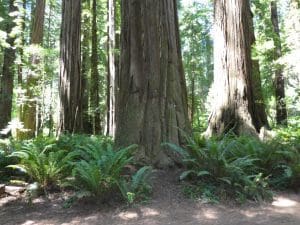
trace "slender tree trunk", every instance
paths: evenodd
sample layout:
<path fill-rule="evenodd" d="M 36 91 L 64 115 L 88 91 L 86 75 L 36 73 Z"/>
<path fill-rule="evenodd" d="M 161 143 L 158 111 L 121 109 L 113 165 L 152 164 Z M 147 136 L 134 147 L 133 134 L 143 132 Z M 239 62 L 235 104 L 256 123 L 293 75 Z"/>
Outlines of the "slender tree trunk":
<path fill-rule="evenodd" d="M 38 123 L 37 118 L 37 108 L 38 106 L 37 101 L 37 97 L 34 92 L 34 88 L 37 87 L 38 83 L 41 73 L 41 69 L 39 66 L 41 59 L 39 55 L 33 54 L 31 57 L 31 62 L 32 70 L 28 73 L 26 85 L 26 92 L 25 94 L 27 99 L 24 104 L 22 109 L 21 116 L 21 122 L 23 122 L 24 127 L 23 131 L 19 133 L 19 138 L 23 139 L 27 138 L 31 138 L 35 136 L 37 129 Z M 42 45 L 43 43 L 44 28 L 45 8 L 45 0 L 37 0 L 33 13 L 32 24 L 31 40 L 31 44 L 36 45 Z"/>
<path fill-rule="evenodd" d="M 20 60 L 18 67 L 18 85 L 21 86 L 23 81 L 23 70 L 24 54 L 24 50 L 23 50 L 25 42 L 25 36 L 24 31 L 25 33 L 26 13 L 26 7 L 27 1 L 25 0 L 23 0 L 23 4 L 22 9 L 23 10 L 22 15 L 22 21 L 23 19 L 21 26 L 22 37 L 21 40 L 21 47 L 19 48 Z"/>
<path fill-rule="evenodd" d="M 91 67 L 91 103 L 92 115 L 93 133 L 96 134 L 100 134 L 102 129 L 101 130 L 100 110 L 99 81 L 98 60 L 99 62 L 98 53 L 97 22 L 97 2 L 98 1 L 94 0 L 92 2 L 92 46 Z"/>
<path fill-rule="evenodd" d="M 14 67 L 15 60 L 16 58 L 14 46 L 15 37 L 8 36 L 7 42 L 10 46 L 4 50 L 4 60 L 3 65 L 2 76 L 0 76 L 0 131 L 6 128 L 11 119 L 12 106 L 13 92 Z M 13 28 L 16 24 L 13 22 L 13 18 L 9 18 L 9 20 L 6 26 L 6 31 L 9 36 Z M 14 0 L 9 0 L 9 13 L 17 11 L 17 7 L 14 4 Z"/>
<path fill-rule="evenodd" d="M 129 0 L 121 2 L 122 16 L 120 74 L 120 89 L 118 95 L 118 104 L 116 126 L 116 141 L 118 146 L 126 146 L 134 143 L 139 145 L 139 150 L 136 156 L 137 160 L 142 163 L 149 163 L 158 166 L 166 166 L 172 164 L 174 160 L 177 160 L 174 152 L 161 148 L 161 142 L 171 142 L 179 145 L 184 143 L 184 139 L 182 131 L 189 132 L 191 127 L 188 118 L 187 96 L 186 87 L 182 64 L 181 50 L 179 39 L 177 8 L 176 0 L 159 0 L 143 1 Z"/>
<path fill-rule="evenodd" d="M 191 111 L 190 119 L 192 127 L 193 127 L 194 123 L 195 106 L 195 72 L 193 69 L 192 73 L 191 84 L 191 100 L 190 113 Z"/>
<path fill-rule="evenodd" d="M 282 125 L 287 125 L 287 112 L 285 98 L 285 80 L 283 74 L 282 66 L 281 65 L 277 65 L 275 69 L 275 83 L 274 81 L 275 87 L 276 109 L 276 118 L 277 124 Z M 276 1 L 271 1 L 271 17 L 273 28 L 275 35 L 273 38 L 275 46 L 274 57 L 275 61 L 279 59 L 282 55 L 281 44 L 280 32 L 279 27 L 278 14 L 277 9 L 277 5 Z"/>
<path fill-rule="evenodd" d="M 269 123 L 267 117 L 265 101 L 264 102 L 262 87 L 259 61 L 257 60 L 252 60 L 252 77 L 252 91 L 254 100 L 253 109 L 251 110 L 254 114 L 254 118 L 255 118 L 253 122 L 255 127 L 257 130 L 261 128 L 262 127 L 269 129 Z M 251 48 L 255 43 L 256 39 L 255 37 L 253 21 L 252 14 L 251 15 L 251 19 L 249 19 L 249 32 Z"/>
<path fill-rule="evenodd" d="M 89 134 L 93 133 L 92 124 L 91 126 L 92 120 L 90 115 L 89 104 L 89 92 L 90 88 L 89 81 L 91 69 L 91 59 L 90 55 L 91 51 L 90 45 L 91 33 L 91 26 L 90 11 L 91 7 L 90 0 L 85 0 L 84 3 L 84 7 L 88 13 L 82 15 L 83 17 L 83 23 L 82 28 L 83 32 L 82 51 L 82 72 L 81 70 L 82 76 L 82 92 L 83 97 L 82 102 L 83 112 L 83 129 L 85 133 L 89 133 Z"/>
<path fill-rule="evenodd" d="M 107 129 L 106 134 L 115 137 L 115 109 L 116 97 L 115 99 L 116 93 L 116 67 L 115 52 L 116 46 L 115 19 L 115 14 L 116 4 L 115 0 L 108 0 L 108 63 L 107 86 Z"/>
<path fill-rule="evenodd" d="M 255 102 L 256 98 L 253 93 L 255 89 L 253 81 L 253 62 L 251 59 L 251 46 L 253 42 L 253 32 L 252 19 L 249 2 L 244 0 L 233 0 L 229 1 L 223 0 L 215 0 L 214 4 L 215 14 L 215 38 L 214 59 L 215 63 L 213 88 L 214 92 L 214 108 L 209 119 L 209 126 L 207 132 L 208 135 L 217 134 L 222 134 L 230 130 L 238 134 L 251 134 L 256 136 L 263 124 L 260 123 L 261 119 L 257 112 L 258 110 Z"/>
<path fill-rule="evenodd" d="M 80 132 L 82 129 L 82 94 L 81 87 L 82 83 L 81 70 L 81 62 L 80 58 L 81 54 L 80 41 L 81 19 L 81 0 L 63 0 L 62 5 L 62 16 L 60 52 L 60 82 L 59 86 L 60 106 L 59 124 L 58 133 L 59 134 L 63 132 L 71 132 L 69 133 Z"/>

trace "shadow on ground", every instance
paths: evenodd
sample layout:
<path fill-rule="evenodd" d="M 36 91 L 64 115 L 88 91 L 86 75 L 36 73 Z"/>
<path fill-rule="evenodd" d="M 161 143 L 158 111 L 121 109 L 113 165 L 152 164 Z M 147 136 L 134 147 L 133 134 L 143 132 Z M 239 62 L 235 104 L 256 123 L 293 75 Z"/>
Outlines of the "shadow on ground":
<path fill-rule="evenodd" d="M 174 178 L 175 176 L 169 172 L 158 171 L 154 183 L 154 192 L 153 199 L 147 204 L 128 207 L 124 205 L 122 206 L 95 205 L 88 203 L 81 202 L 68 209 L 62 208 L 63 200 L 58 198 L 50 201 L 42 198 L 38 199 L 31 205 L 20 199 L 9 198 L 5 204 L 3 199 L 0 202 L 0 225 L 7 225 L 60 224 L 67 225 L 71 224 L 90 225 L 128 225 L 195 225 L 199 224 L 204 225 L 300 225 L 300 195 L 292 194 L 282 194 L 277 196 L 273 203 L 264 203 L 259 205 L 251 204 L 246 204 L 242 206 L 214 205 L 206 204 L 187 199 L 181 194 L 181 189 L 180 185 Z"/>

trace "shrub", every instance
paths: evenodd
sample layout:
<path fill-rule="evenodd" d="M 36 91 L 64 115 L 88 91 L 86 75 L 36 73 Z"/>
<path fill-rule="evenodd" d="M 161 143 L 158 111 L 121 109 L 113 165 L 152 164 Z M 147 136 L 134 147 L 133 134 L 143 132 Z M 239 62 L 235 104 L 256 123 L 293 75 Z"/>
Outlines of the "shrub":
<path fill-rule="evenodd" d="M 11 164 L 14 164 L 18 162 L 17 158 L 12 157 L 8 157 L 14 150 L 13 151 L 15 143 L 12 141 L 14 140 L 6 139 L 0 139 L 0 181 L 5 182 L 3 181 L 8 181 L 12 175 L 15 175 L 12 170 L 8 169 L 7 166 Z"/>
<path fill-rule="evenodd" d="M 38 182 L 41 187 L 45 189 L 52 187 L 58 184 L 60 180 L 67 176 L 69 174 L 70 168 L 69 162 L 73 156 L 73 154 L 68 154 L 66 151 L 57 149 L 55 147 L 55 138 L 38 137 L 38 138 L 24 142 L 20 150 L 17 150 L 10 154 L 10 157 L 16 157 L 20 159 L 19 163 L 14 165 L 10 165 L 9 167 L 23 171 L 28 174 L 32 181 Z"/>
<path fill-rule="evenodd" d="M 185 149 L 169 143 L 167 145 L 183 156 L 183 161 L 187 169 L 181 174 L 180 179 L 184 179 L 189 178 L 193 181 L 199 184 L 204 183 L 216 187 L 216 194 L 224 194 L 240 200 L 245 199 L 259 200 L 267 198 L 271 195 L 268 186 L 268 178 L 263 172 L 262 174 L 259 165 L 260 158 L 257 158 L 256 147 L 253 146 L 258 144 L 248 137 L 249 141 L 253 141 L 251 145 L 246 145 L 243 143 L 244 139 L 240 139 L 231 134 L 225 135 L 222 139 L 213 138 L 206 140 L 199 135 L 196 134 L 192 137 L 187 138 L 187 144 Z"/>
<path fill-rule="evenodd" d="M 123 197 L 127 202 L 131 204 L 137 200 L 147 200 L 147 199 L 151 192 L 152 188 L 149 184 L 149 180 L 152 172 L 152 168 L 150 166 L 146 166 L 141 168 L 138 171 L 128 179 L 123 178 L 122 180 L 121 178 L 119 183 L 118 181 L 118 185 Z"/>

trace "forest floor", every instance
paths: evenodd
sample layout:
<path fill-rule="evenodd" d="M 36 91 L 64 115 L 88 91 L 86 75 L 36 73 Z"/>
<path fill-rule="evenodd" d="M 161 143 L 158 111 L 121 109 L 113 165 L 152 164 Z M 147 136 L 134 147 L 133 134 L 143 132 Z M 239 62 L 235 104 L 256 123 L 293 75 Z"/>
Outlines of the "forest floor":
<path fill-rule="evenodd" d="M 153 184 L 153 197 L 146 203 L 133 206 L 129 206 L 117 204 L 109 205 L 97 205 L 85 202 L 79 202 L 68 208 L 63 208 L 63 198 L 53 195 L 51 199 L 38 198 L 31 204 L 26 203 L 22 198 L 8 197 L 0 199 L 0 225 L 7 225 L 60 224 L 67 225 L 79 224 L 82 225 L 141 225 L 194 225 L 198 224 L 203 225 L 300 225 L 300 195 L 293 193 L 286 193 L 276 194 L 273 202 L 267 203 L 247 203 L 239 206 L 233 203 L 219 204 L 206 204 L 199 201 L 188 199 L 182 194 L 182 186 L 176 179 L 174 172 L 157 171 L 154 175 Z"/>

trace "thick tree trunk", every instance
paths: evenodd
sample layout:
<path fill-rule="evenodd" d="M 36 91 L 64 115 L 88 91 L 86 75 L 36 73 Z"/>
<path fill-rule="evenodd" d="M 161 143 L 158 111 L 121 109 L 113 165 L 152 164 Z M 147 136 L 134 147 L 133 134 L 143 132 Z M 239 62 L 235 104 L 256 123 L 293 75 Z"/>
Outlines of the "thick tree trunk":
<path fill-rule="evenodd" d="M 277 65 L 275 69 L 275 83 L 274 81 L 275 87 L 276 109 L 276 120 L 277 124 L 282 125 L 287 125 L 287 112 L 285 98 L 285 82 L 283 74 L 282 66 L 278 65 Z M 277 9 L 277 5 L 276 1 L 271 1 L 271 19 L 275 35 L 273 38 L 275 46 L 274 55 L 274 60 L 276 61 L 282 56 L 281 43 L 279 25 Z"/>
<path fill-rule="evenodd" d="M 251 45 L 253 41 L 253 32 L 252 19 L 249 2 L 244 0 L 215 0 L 214 4 L 215 12 L 215 34 L 214 59 L 215 63 L 213 88 L 214 92 L 214 108 L 209 119 L 209 126 L 207 131 L 208 135 L 217 134 L 222 134 L 230 130 L 238 134 L 248 134 L 257 135 L 263 125 L 263 120 L 257 112 L 258 110 L 255 102 L 256 98 L 253 93 L 255 89 L 253 79 L 253 62 L 251 59 Z"/>
<path fill-rule="evenodd" d="M 115 14 L 116 4 L 115 0 L 108 0 L 108 55 L 108 63 L 107 86 L 107 132 L 106 130 L 107 135 L 109 135 L 113 137 L 115 136 L 115 111 L 116 97 L 115 99 L 116 93 L 116 68 L 115 51 L 116 45 L 115 22 Z"/>
<path fill-rule="evenodd" d="M 82 94 L 81 88 L 82 80 L 80 70 L 81 65 L 80 56 L 80 42 L 81 14 L 81 0 L 62 0 L 62 23 L 61 27 L 60 62 L 60 83 L 59 87 L 60 105 L 59 125 L 58 134 L 62 132 L 71 132 L 69 133 L 80 132 L 82 129 Z"/>
<path fill-rule="evenodd" d="M 14 65 L 16 57 L 15 53 L 14 44 L 15 37 L 8 36 L 7 42 L 10 46 L 5 49 L 4 54 L 4 60 L 3 65 L 2 76 L 0 76 L 0 131 L 6 128 L 8 124 L 11 120 L 12 102 L 13 96 L 13 87 L 14 69 Z M 12 18 L 10 18 L 6 26 L 6 31 L 9 36 L 12 30 L 15 25 Z M 17 10 L 17 7 L 14 6 L 14 0 L 9 0 L 9 14 Z"/>
<path fill-rule="evenodd" d="M 24 127 L 22 132 L 19 133 L 19 138 L 23 139 L 26 138 L 31 138 L 35 136 L 37 128 L 37 97 L 34 92 L 34 88 L 37 86 L 41 73 L 39 66 L 41 60 L 39 55 L 33 54 L 31 57 L 32 71 L 28 73 L 26 85 L 26 100 L 23 106 L 21 114 L 21 122 L 23 122 Z M 33 14 L 31 40 L 31 44 L 38 45 L 42 45 L 43 43 L 44 26 L 45 10 L 45 0 L 37 0 Z"/>
<path fill-rule="evenodd" d="M 183 71 L 178 27 L 177 8 L 176 0 L 156 0 L 146 1 L 128 0 L 121 3 L 122 15 L 120 73 L 120 89 L 118 93 L 117 115 L 116 126 L 116 141 L 118 146 L 124 146 L 135 143 L 139 145 L 139 150 L 136 156 L 139 162 L 152 164 L 158 166 L 166 166 L 172 164 L 176 158 L 174 153 L 161 147 L 161 142 L 171 142 L 178 145 L 183 144 L 184 140 L 182 131 L 190 132 L 190 124 L 188 120 L 187 98 L 186 85 Z"/>
<path fill-rule="evenodd" d="M 97 2 L 98 1 L 94 0 L 92 2 L 92 46 L 91 67 L 91 95 L 90 93 L 91 101 L 92 119 L 93 129 L 93 134 L 101 134 L 101 129 L 100 110 L 99 85 L 99 81 L 98 60 L 98 53 L 97 22 Z"/>

